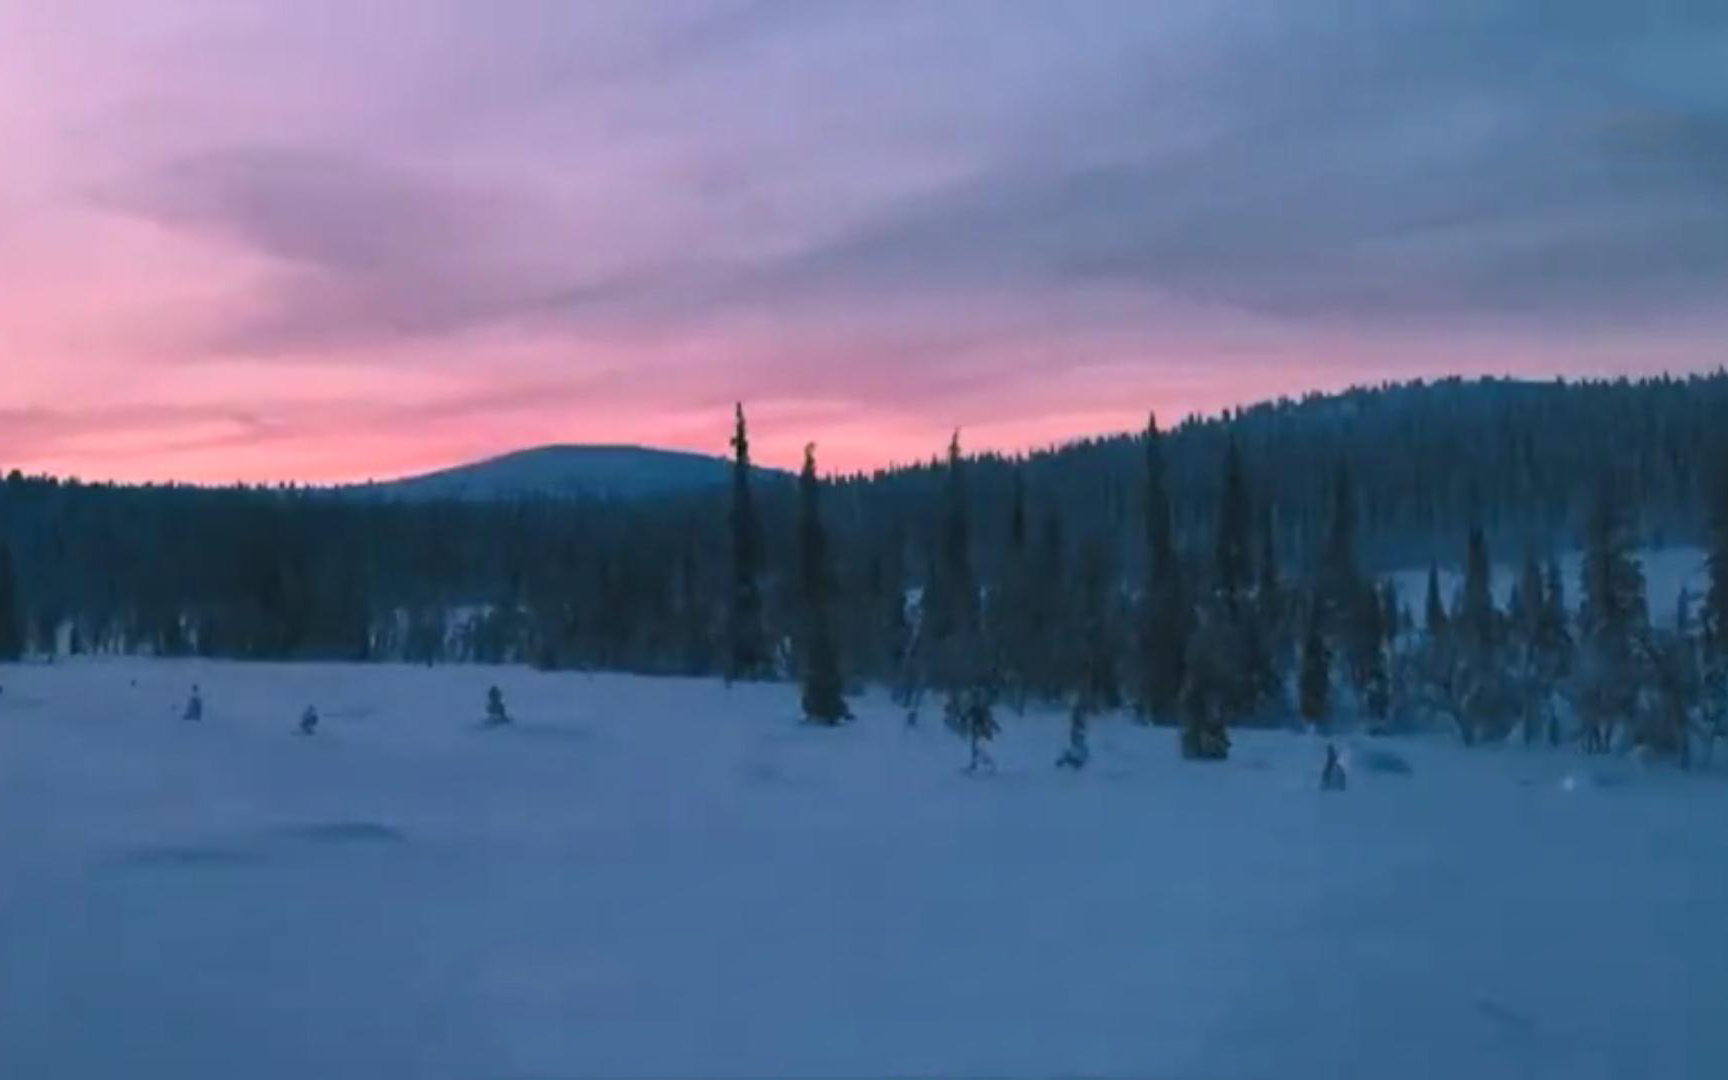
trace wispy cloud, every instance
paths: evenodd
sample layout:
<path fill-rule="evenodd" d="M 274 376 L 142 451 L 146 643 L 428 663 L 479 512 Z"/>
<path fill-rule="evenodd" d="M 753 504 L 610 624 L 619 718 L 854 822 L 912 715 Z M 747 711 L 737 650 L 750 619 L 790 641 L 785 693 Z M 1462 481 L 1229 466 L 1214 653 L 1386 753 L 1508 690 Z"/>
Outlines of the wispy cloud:
<path fill-rule="evenodd" d="M 734 397 L 781 403 L 786 423 L 849 423 L 851 464 L 869 461 L 872 424 L 892 456 L 960 421 L 997 425 L 1005 440 L 1174 402 L 1204 404 L 1321 381 L 1433 370 L 1635 369 L 1710 361 L 1728 321 L 1728 84 L 1721 76 L 1728 17 L 1697 5 L 1228 3 L 769 0 L 395 5 L 190 3 L 152 8 L 90 0 L 50 8 L 1 1 L 0 136 L 17 151 L 0 183 L 0 275 L 30 284 L 0 299 L 0 342 L 11 358 L 12 456 L 45 455 L 42 415 L 124 418 L 128 407 L 255 450 L 246 466 L 285 475 L 328 466 L 310 447 L 347 422 L 374 424 L 352 453 L 402 461 L 556 431 L 560 412 L 641 425 L 608 436 L 649 442 L 708 438 L 688 417 Z M 396 427 L 379 411 L 281 406 L 270 428 L 176 414 L 170 379 L 121 400 L 112 372 L 159 370 L 163 360 L 274 365 L 278 379 L 316 379 L 334 360 L 407 376 L 437 371 L 444 405 Z M 88 437 L 52 458 L 112 473 L 116 457 Z M 499 424 L 522 387 L 535 387 L 537 425 Z M 271 382 L 260 376 L 250 410 L 272 415 Z"/>

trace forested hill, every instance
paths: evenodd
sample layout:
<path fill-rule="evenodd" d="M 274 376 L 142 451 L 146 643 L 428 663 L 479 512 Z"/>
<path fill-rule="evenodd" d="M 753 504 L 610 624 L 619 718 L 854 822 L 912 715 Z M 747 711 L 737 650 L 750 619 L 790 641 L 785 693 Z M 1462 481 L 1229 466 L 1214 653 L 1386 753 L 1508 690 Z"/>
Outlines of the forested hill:
<path fill-rule="evenodd" d="M 1728 454 L 1728 374 L 1720 371 L 1692 377 L 1594 382 L 1463 380 L 1395 384 L 1258 404 L 1220 416 L 1186 420 L 1163 439 L 1180 546 L 1197 552 L 1210 542 L 1228 440 L 1237 440 L 1254 500 L 1273 515 L 1279 550 L 1294 569 L 1312 560 L 1330 519 L 1329 491 L 1340 463 L 1349 470 L 1359 506 L 1361 554 L 1372 569 L 1457 562 L 1466 523 L 1478 522 L 1510 559 L 1527 545 L 1541 552 L 1575 545 L 1582 514 L 1598 485 L 1608 479 L 1626 488 L 1642 543 L 1655 546 L 1697 540 L 1704 521 L 1700 484 L 1709 482 L 1712 465 Z M 1055 504 L 1068 525 L 1083 532 L 1120 532 L 1128 549 L 1138 528 L 1144 467 L 1142 432 L 1082 440 L 1034 453 L 1023 462 L 986 456 L 971 471 L 977 500 L 1005 506 L 1020 467 L 1036 503 Z M 944 466 L 935 458 L 927 465 L 853 479 L 859 499 L 935 490 Z"/>
<path fill-rule="evenodd" d="M 0 565 L 0 624 L 14 620 L 28 649 L 78 646 L 256 656 L 476 656 L 645 670 L 712 671 L 735 591 L 733 485 L 621 503 L 584 499 L 374 501 L 299 489 L 206 489 L 88 485 L 12 474 L 0 488 L 0 533 L 13 585 Z M 1728 374 L 1578 384 L 1456 380 L 1380 387 L 1274 403 L 1182 424 L 1162 438 L 1177 553 L 1198 580 L 1213 556 L 1227 445 L 1238 445 L 1255 556 L 1295 582 L 1313 573 L 1342 488 L 1353 496 L 1353 548 L 1365 571 L 1462 561 L 1467 528 L 1481 525 L 1498 561 L 1575 546 L 1584 509 L 1604 486 L 1612 486 L 1642 544 L 1696 541 L 1706 518 L 1705 484 L 1728 456 Z M 965 543 L 984 591 L 1002 582 L 1013 555 L 1035 545 L 1055 588 L 1084 561 L 1093 578 L 1117 580 L 1130 597 L 1146 575 L 1146 440 L 1142 434 L 1085 440 L 1014 460 L 991 455 L 967 461 L 963 485 L 936 463 L 824 483 L 821 499 L 850 668 L 864 675 L 883 671 L 894 648 L 884 627 L 901 617 L 901 596 L 928 580 L 942 544 Z M 798 522 L 791 478 L 749 472 L 766 637 L 783 642 L 797 628 Z M 965 505 L 961 541 L 948 534 L 955 497 Z"/>
<path fill-rule="evenodd" d="M 394 480 L 344 487 L 343 492 L 359 496 L 416 501 L 438 500 L 503 501 L 537 498 L 586 498 L 629 500 L 725 489 L 730 477 L 730 463 L 725 459 L 707 455 L 634 446 L 562 445 L 531 448 L 464 465 Z"/>

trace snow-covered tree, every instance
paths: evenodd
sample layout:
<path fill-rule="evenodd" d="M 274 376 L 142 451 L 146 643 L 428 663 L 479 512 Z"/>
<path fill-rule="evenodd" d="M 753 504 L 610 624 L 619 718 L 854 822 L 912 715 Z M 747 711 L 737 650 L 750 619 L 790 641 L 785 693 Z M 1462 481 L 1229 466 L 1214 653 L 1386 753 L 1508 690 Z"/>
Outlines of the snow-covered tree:
<path fill-rule="evenodd" d="M 1612 749 L 1618 724 L 1632 716 L 1638 702 L 1642 675 L 1634 646 L 1638 635 L 1648 623 L 1643 572 L 1635 555 L 1628 512 L 1617 490 L 1605 482 L 1599 489 L 1586 523 L 1580 576 L 1579 661 L 1573 693 L 1584 750 L 1600 754 Z"/>

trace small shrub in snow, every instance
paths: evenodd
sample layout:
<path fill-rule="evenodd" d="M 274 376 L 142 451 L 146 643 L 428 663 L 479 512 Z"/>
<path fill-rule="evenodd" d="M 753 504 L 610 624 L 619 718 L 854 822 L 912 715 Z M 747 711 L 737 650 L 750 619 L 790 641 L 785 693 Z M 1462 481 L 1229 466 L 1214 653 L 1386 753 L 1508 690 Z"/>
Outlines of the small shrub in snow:
<path fill-rule="evenodd" d="M 489 726 L 500 726 L 509 724 L 511 720 L 505 706 L 500 688 L 496 686 L 491 686 L 487 694 L 485 723 Z"/>
<path fill-rule="evenodd" d="M 1346 787 L 1347 780 L 1345 771 L 1335 745 L 1328 742 L 1326 748 L 1326 756 L 1321 776 L 1321 789 L 1327 791 L 1343 791 Z"/>

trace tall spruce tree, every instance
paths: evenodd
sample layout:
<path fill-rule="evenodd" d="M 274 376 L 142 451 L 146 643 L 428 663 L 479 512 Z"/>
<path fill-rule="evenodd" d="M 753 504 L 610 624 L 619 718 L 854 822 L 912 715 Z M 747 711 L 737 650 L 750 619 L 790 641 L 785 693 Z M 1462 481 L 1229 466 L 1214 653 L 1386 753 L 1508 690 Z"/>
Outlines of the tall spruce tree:
<path fill-rule="evenodd" d="M 1465 575 L 1456 622 L 1460 634 L 1470 649 L 1485 654 L 1492 652 L 1497 636 L 1497 617 L 1491 588 L 1491 564 L 1482 527 L 1473 525 L 1468 533 Z"/>
<path fill-rule="evenodd" d="M 1379 589 L 1371 583 L 1365 581 L 1358 591 L 1357 610 L 1353 623 L 1358 640 L 1355 647 L 1357 669 L 1355 679 L 1362 708 L 1377 730 L 1382 728 L 1389 715 L 1391 702 L 1390 676 L 1386 645 L 1389 630 Z"/>
<path fill-rule="evenodd" d="M 1400 597 L 1396 584 L 1389 579 L 1381 582 L 1379 594 L 1383 638 L 1388 649 L 1395 652 L 1399 641 L 1407 623 L 1407 614 Z"/>
<path fill-rule="evenodd" d="M 1545 600 L 1544 596 L 1545 584 L 1542 569 L 1533 548 L 1526 546 L 1518 578 L 1514 587 L 1508 607 L 1509 628 L 1521 647 L 1528 649 L 1535 641 Z"/>
<path fill-rule="evenodd" d="M 1587 752 L 1604 753 L 1612 749 L 1617 724 L 1633 715 L 1641 684 L 1635 638 L 1647 621 L 1644 578 L 1634 550 L 1628 511 L 1617 486 L 1607 480 L 1600 485 L 1586 522 L 1580 577 L 1579 641 L 1582 646 L 1577 705 L 1583 746 Z"/>
<path fill-rule="evenodd" d="M 1144 438 L 1146 558 L 1146 581 L 1141 603 L 1143 612 L 1139 669 L 1140 683 L 1140 709 L 1145 720 L 1173 723 L 1181 697 L 1193 615 L 1175 546 L 1171 495 L 1168 486 L 1161 434 L 1154 414 L 1149 418 Z"/>
<path fill-rule="evenodd" d="M 1322 631 L 1333 636 L 1359 706 L 1382 720 L 1388 704 L 1388 681 L 1379 595 L 1373 584 L 1362 577 L 1357 562 L 1356 539 L 1358 516 L 1356 493 L 1350 468 L 1343 459 L 1336 464 L 1333 481 L 1330 527 L 1325 552 L 1318 601 L 1324 608 Z"/>
<path fill-rule="evenodd" d="M 17 579 L 10 550 L 4 542 L 0 542 L 0 661 L 14 662 L 22 658 L 25 646 L 26 632 L 23 612 L 17 589 Z"/>
<path fill-rule="evenodd" d="M 1542 600 L 1537 627 L 1538 644 L 1553 679 L 1569 673 L 1573 642 L 1569 626 L 1570 617 L 1566 602 L 1564 583 L 1559 561 L 1551 558 L 1546 566 Z"/>
<path fill-rule="evenodd" d="M 762 553 L 761 530 L 752 495 L 752 470 L 746 421 L 743 408 L 740 402 L 735 408 L 735 430 L 731 443 L 734 452 L 731 509 L 732 573 L 728 620 L 728 655 L 726 673 L 728 681 L 764 678 L 770 673 L 771 667 L 766 643 L 760 578 Z"/>
<path fill-rule="evenodd" d="M 1221 487 L 1224 493 L 1218 512 L 1211 579 L 1213 588 L 1201 610 L 1200 631 L 1190 643 L 1185 708 L 1189 725 L 1200 722 L 1220 728 L 1242 719 L 1254 709 L 1267 686 L 1266 659 L 1258 643 L 1252 610 L 1245 597 L 1251 580 L 1248 489 L 1239 453 L 1233 439 L 1226 449 Z"/>
<path fill-rule="evenodd" d="M 1054 699 L 1066 685 L 1066 673 L 1054 657 L 1054 643 L 1060 639 L 1062 629 L 1060 625 L 1067 574 L 1066 550 L 1060 513 L 1053 510 L 1046 514 L 1031 561 L 1027 582 L 1027 675 L 1032 692 L 1043 699 Z"/>
<path fill-rule="evenodd" d="M 1090 718 L 1119 703 L 1116 669 L 1115 604 L 1116 588 L 1107 545 L 1103 538 L 1093 538 L 1082 546 L 1071 623 L 1076 632 L 1073 642 L 1070 678 L 1075 686 L 1070 711 L 1069 746 L 1057 763 L 1062 766 L 1079 769 L 1089 760 L 1088 729 Z"/>
<path fill-rule="evenodd" d="M 1036 628 L 1033 593 L 1036 587 L 1032 577 L 1032 560 L 1025 486 L 1024 469 L 1017 466 L 1014 471 L 1006 535 L 1006 545 L 998 587 L 991 593 L 987 611 L 993 637 L 1001 654 L 1004 681 L 1016 708 L 1023 711 L 1034 681 Z"/>
<path fill-rule="evenodd" d="M 1335 467 L 1332 489 L 1331 515 L 1322 574 L 1322 599 L 1331 609 L 1331 614 L 1348 618 L 1358 587 L 1356 548 L 1357 513 L 1355 492 L 1348 464 L 1340 459 Z M 1338 625 L 1345 625 L 1341 618 Z"/>
<path fill-rule="evenodd" d="M 1268 500 L 1261 504 L 1260 531 L 1261 548 L 1256 589 L 1257 596 L 1264 601 L 1277 599 L 1281 584 L 1277 554 L 1275 520 L 1272 502 Z"/>
<path fill-rule="evenodd" d="M 1728 736 L 1728 463 L 1719 462 L 1711 511 L 1707 562 L 1708 584 L 1701 613 L 1703 662 L 1703 712 L 1711 738 Z M 1724 440 L 1723 452 L 1728 455 L 1728 440 Z"/>
<path fill-rule="evenodd" d="M 1504 645 L 1517 689 L 1523 721 L 1524 742 L 1533 743 L 1541 732 L 1548 696 L 1543 664 L 1541 638 L 1543 611 L 1546 605 L 1543 571 L 1532 547 L 1526 546 L 1517 581 L 1513 585 L 1508 605 Z"/>
<path fill-rule="evenodd" d="M 970 515 L 964 461 L 957 431 L 949 443 L 944 481 L 943 504 L 934 580 L 930 583 L 928 616 L 934 644 L 944 653 L 942 679 L 951 686 L 963 667 L 974 666 L 979 626 L 979 600 L 976 576 L 973 572 Z"/>
<path fill-rule="evenodd" d="M 1298 686 L 1299 711 L 1303 718 L 1318 729 L 1325 730 L 1329 712 L 1330 686 L 1332 660 L 1324 631 L 1324 606 L 1316 599 L 1310 599 L 1304 625 Z"/>
<path fill-rule="evenodd" d="M 1259 681 L 1258 691 L 1261 698 L 1282 710 L 1294 645 L 1288 621 L 1287 602 L 1279 573 L 1274 515 L 1271 500 L 1262 501 L 1259 527 L 1261 551 L 1252 610 L 1254 655 Z"/>
<path fill-rule="evenodd" d="M 802 618 L 803 633 L 799 651 L 803 681 L 802 703 L 805 716 L 811 722 L 833 726 L 851 717 L 845 700 L 833 627 L 832 603 L 833 575 L 819 501 L 821 484 L 816 471 L 814 445 L 807 445 L 799 483 L 799 524 Z"/>
<path fill-rule="evenodd" d="M 1708 584 L 1701 613 L 1707 651 L 1714 663 L 1728 664 L 1728 463 L 1719 463 L 1714 495 L 1711 501 L 1709 537 L 1707 559 Z M 1724 453 L 1728 453 L 1728 445 L 1724 445 Z"/>
<path fill-rule="evenodd" d="M 1427 577 L 1424 612 L 1424 631 L 1432 638 L 1444 635 L 1447 631 L 1449 622 L 1440 590 L 1437 567 L 1431 564 Z"/>
<path fill-rule="evenodd" d="M 946 696 L 944 714 L 946 725 L 969 742 L 970 758 L 966 771 L 973 774 L 995 770 L 986 748 L 1000 729 L 994 715 L 998 679 L 994 658 L 981 633 L 978 587 L 972 564 L 970 513 L 963 456 L 957 431 L 949 444 L 938 562 L 930 616 L 940 663 L 938 678 Z"/>
<path fill-rule="evenodd" d="M 1229 755 L 1228 725 L 1246 716 L 1256 703 L 1260 686 L 1249 614 L 1242 598 L 1249 579 L 1248 497 L 1239 454 L 1232 439 L 1226 451 L 1211 575 L 1212 590 L 1199 610 L 1198 630 L 1190 639 L 1182 697 L 1183 710 L 1182 753 L 1195 759 L 1222 759 Z"/>
<path fill-rule="evenodd" d="M 1237 613 L 1251 582 L 1252 572 L 1250 537 L 1251 509 L 1248 488 L 1238 445 L 1233 435 L 1227 443 L 1214 560 L 1214 587 L 1219 598 L 1230 612 Z"/>
<path fill-rule="evenodd" d="M 1456 717 L 1463 740 L 1470 744 L 1482 737 L 1499 737 L 1506 734 L 1517 715 L 1519 700 L 1501 654 L 1500 616 L 1494 604 L 1491 579 L 1491 562 L 1483 529 L 1473 524 L 1467 534 L 1464 582 L 1452 624 L 1458 667 Z"/>

